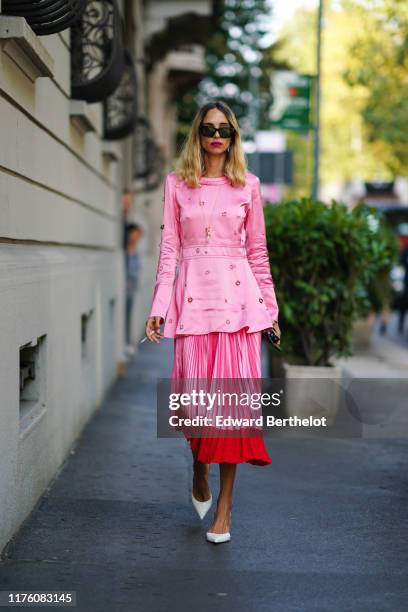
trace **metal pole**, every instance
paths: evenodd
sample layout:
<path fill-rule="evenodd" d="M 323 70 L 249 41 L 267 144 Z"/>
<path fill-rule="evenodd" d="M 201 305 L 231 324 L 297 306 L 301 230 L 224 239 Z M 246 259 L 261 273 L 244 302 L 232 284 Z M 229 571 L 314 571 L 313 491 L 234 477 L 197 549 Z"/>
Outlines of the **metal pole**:
<path fill-rule="evenodd" d="M 318 16 L 317 21 L 317 36 L 316 59 L 315 99 L 314 111 L 314 145 L 313 160 L 314 158 L 313 171 L 312 198 L 317 199 L 319 195 L 319 183 L 320 179 L 319 175 L 320 153 L 320 101 L 321 79 L 321 40 L 322 30 L 323 0 L 319 0 Z"/>
<path fill-rule="evenodd" d="M 250 107 L 250 112 L 249 114 L 251 121 L 254 139 L 254 144 L 255 142 L 256 134 L 258 130 L 259 120 L 259 77 L 258 64 L 253 62 L 250 67 L 250 78 L 249 82 L 250 86 L 249 88 L 253 98 L 253 102 Z M 253 171 L 255 175 L 259 176 L 260 169 L 259 164 L 259 154 L 256 148 L 253 154 Z"/>

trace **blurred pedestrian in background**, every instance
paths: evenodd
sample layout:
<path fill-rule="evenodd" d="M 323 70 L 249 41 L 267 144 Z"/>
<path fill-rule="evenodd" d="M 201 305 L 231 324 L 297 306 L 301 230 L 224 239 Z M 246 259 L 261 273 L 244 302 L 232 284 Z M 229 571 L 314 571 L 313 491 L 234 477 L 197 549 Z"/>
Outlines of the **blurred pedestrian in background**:
<path fill-rule="evenodd" d="M 402 250 L 400 256 L 400 264 L 404 269 L 405 272 L 403 282 L 403 288 L 398 300 L 399 319 L 398 324 L 398 330 L 401 335 L 404 331 L 404 326 L 405 316 L 408 309 L 408 236 L 406 236 L 406 240 L 402 244 Z"/>
<path fill-rule="evenodd" d="M 128 188 L 124 188 L 122 192 L 122 245 L 125 252 L 127 248 L 127 227 L 129 223 L 128 219 L 129 217 L 129 213 L 133 205 L 133 195 L 132 191 Z"/>
<path fill-rule="evenodd" d="M 128 223 L 126 231 L 126 249 L 125 253 L 126 269 L 126 310 L 125 314 L 126 318 L 126 351 L 128 355 L 134 354 L 135 349 L 131 342 L 131 329 L 132 313 L 134 301 L 134 297 L 138 287 L 140 271 L 140 257 L 137 249 L 139 241 L 143 233 L 141 226 L 136 223 Z"/>

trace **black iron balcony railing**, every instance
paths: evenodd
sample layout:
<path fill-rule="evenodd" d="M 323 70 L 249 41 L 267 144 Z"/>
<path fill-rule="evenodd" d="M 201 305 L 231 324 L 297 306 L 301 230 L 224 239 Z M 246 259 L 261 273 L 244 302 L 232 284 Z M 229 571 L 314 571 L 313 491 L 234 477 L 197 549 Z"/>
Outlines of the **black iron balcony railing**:
<path fill-rule="evenodd" d="M 147 156 L 149 171 L 145 184 L 146 191 L 155 190 L 161 183 L 163 178 L 165 165 L 165 159 L 163 153 L 155 142 L 151 139 L 149 139 L 147 147 Z"/>
<path fill-rule="evenodd" d="M 88 0 L 81 18 L 71 29 L 71 96 L 75 99 L 85 100 L 90 103 L 101 102 L 114 93 L 118 87 L 122 77 L 125 65 L 124 60 L 124 51 L 121 18 L 116 0 Z"/>
<path fill-rule="evenodd" d="M 137 79 L 133 59 L 131 54 L 127 49 L 124 52 L 125 57 L 124 61 L 125 65 L 121 80 L 118 87 L 113 94 L 106 99 L 104 103 L 104 139 L 109 140 L 116 140 L 125 138 L 131 134 L 134 128 L 137 117 Z"/>
<path fill-rule="evenodd" d="M 19 16 L 24 17 L 30 26 L 37 35 L 47 35 L 56 33 L 72 26 L 81 18 L 86 6 L 87 0 L 2 0 L 2 14 L 13 16 Z"/>
<path fill-rule="evenodd" d="M 134 130 L 132 144 L 133 175 L 134 179 L 146 179 L 149 173 L 148 162 L 148 155 L 147 153 L 150 125 L 146 117 L 138 117 Z"/>
<path fill-rule="evenodd" d="M 133 133 L 132 148 L 133 172 L 133 178 L 137 180 L 144 180 L 144 189 L 148 191 L 157 188 L 161 183 L 163 176 L 165 164 L 163 153 L 155 142 L 152 136 L 152 131 L 150 123 L 146 117 L 138 117 L 136 123 Z"/>

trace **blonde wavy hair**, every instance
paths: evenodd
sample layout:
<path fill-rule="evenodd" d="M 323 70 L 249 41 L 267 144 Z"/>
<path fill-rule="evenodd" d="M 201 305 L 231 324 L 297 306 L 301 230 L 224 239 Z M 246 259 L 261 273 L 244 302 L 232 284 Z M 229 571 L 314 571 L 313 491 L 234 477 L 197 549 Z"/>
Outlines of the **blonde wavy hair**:
<path fill-rule="evenodd" d="M 212 101 L 205 104 L 199 109 L 194 118 L 190 131 L 185 140 L 175 167 L 175 171 L 178 176 L 185 181 L 189 187 L 200 187 L 199 179 L 206 171 L 204 152 L 201 146 L 200 138 L 199 127 L 205 116 L 208 111 L 215 108 L 223 112 L 229 123 L 236 130 L 231 139 L 229 151 L 226 151 L 226 157 L 224 167 L 224 174 L 231 182 L 233 186 L 245 186 L 245 174 L 247 170 L 247 165 L 241 139 L 239 126 L 235 115 L 231 108 L 225 103 L 221 101 Z"/>

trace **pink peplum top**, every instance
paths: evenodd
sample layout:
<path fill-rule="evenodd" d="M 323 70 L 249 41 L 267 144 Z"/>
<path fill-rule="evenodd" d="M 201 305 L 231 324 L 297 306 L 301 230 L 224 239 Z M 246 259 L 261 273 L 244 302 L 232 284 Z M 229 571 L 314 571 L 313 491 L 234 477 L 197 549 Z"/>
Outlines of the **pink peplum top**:
<path fill-rule="evenodd" d="M 227 177 L 200 177 L 200 188 L 191 188 L 174 172 L 170 172 L 165 179 L 161 240 L 152 302 L 149 316 L 161 316 L 160 323 L 165 322 L 162 336 L 170 338 L 188 334 L 202 334 L 215 331 L 233 332 L 245 328 L 247 333 L 263 330 L 271 327 L 273 321 L 278 319 L 278 307 L 271 273 L 266 241 L 265 226 L 259 177 L 247 171 L 245 186 L 233 187 Z M 207 236 L 206 226 L 210 226 L 210 237 Z"/>

